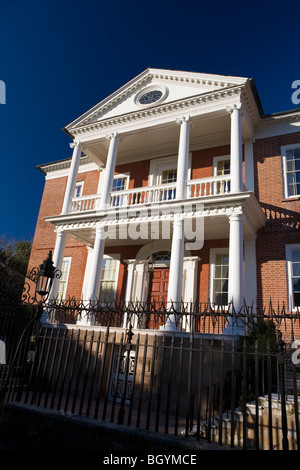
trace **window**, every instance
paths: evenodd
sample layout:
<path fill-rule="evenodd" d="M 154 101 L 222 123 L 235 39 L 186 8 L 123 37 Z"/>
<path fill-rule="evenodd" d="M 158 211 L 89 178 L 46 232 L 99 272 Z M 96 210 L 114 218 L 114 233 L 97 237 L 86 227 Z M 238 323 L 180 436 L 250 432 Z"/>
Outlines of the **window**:
<path fill-rule="evenodd" d="M 289 305 L 291 309 L 300 308 L 300 245 L 287 245 L 286 248 L 287 270 L 288 278 L 288 287 L 289 301 Z"/>
<path fill-rule="evenodd" d="M 103 260 L 101 276 L 100 289 L 100 294 L 99 298 L 100 302 L 112 302 L 115 298 L 117 283 L 119 267 L 119 259 L 114 258 L 113 256 L 109 256 L 105 255 Z"/>
<path fill-rule="evenodd" d="M 300 196 L 300 144 L 292 145 L 281 147 L 282 155 L 283 171 L 284 193 L 285 197 Z"/>
<path fill-rule="evenodd" d="M 215 157 L 213 161 L 213 176 L 219 176 L 221 177 L 226 175 L 230 175 L 230 157 L 226 156 L 226 157 L 222 156 L 220 157 Z M 227 181 L 223 181 L 215 183 L 214 194 L 222 194 L 230 192 L 230 181 L 226 182 Z"/>
<path fill-rule="evenodd" d="M 222 250 L 211 250 L 211 286 L 210 291 L 211 297 L 211 301 L 217 305 L 228 305 L 228 280 L 229 258 L 229 254 L 227 249 Z"/>
<path fill-rule="evenodd" d="M 62 268 L 61 270 L 61 274 L 58 292 L 58 300 L 64 300 L 65 298 L 67 287 L 68 280 L 71 262 L 71 257 L 65 257 L 63 260 Z"/>
<path fill-rule="evenodd" d="M 161 183 L 164 184 L 171 184 L 176 182 L 177 180 L 177 169 L 169 169 L 171 170 L 166 170 L 162 172 Z M 171 188 L 173 189 L 169 189 L 163 190 L 163 200 L 171 200 L 175 199 L 176 193 L 176 188 Z"/>
<path fill-rule="evenodd" d="M 112 188 L 112 193 L 117 193 L 115 192 L 126 190 L 128 187 L 129 175 L 116 175 L 114 178 Z M 116 207 L 124 205 L 124 195 L 119 196 L 112 194 L 112 207 Z"/>
<path fill-rule="evenodd" d="M 81 197 L 83 192 L 83 182 L 78 182 L 77 184 L 76 182 L 74 197 Z"/>

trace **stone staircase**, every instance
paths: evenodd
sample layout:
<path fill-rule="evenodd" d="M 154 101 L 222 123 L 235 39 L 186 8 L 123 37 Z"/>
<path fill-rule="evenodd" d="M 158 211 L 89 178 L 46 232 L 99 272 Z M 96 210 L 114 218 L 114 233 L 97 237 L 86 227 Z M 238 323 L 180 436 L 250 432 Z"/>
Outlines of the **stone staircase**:
<path fill-rule="evenodd" d="M 210 424 L 206 421 L 200 422 L 200 437 L 207 438 L 209 434 L 211 442 L 219 442 L 220 433 L 219 430 L 222 425 L 222 444 L 232 445 L 232 435 L 234 447 L 242 447 L 244 444 L 244 417 L 246 412 L 246 447 L 251 449 L 256 447 L 256 435 L 255 430 L 257 422 L 256 413 L 258 409 L 258 446 L 260 450 L 270 450 L 270 418 L 272 422 L 272 428 L 271 432 L 272 440 L 272 450 L 282 450 L 282 439 L 281 398 L 279 393 L 273 393 L 270 401 L 268 396 L 263 396 L 259 397 L 256 405 L 255 401 L 246 404 L 246 411 L 240 407 L 235 409 L 232 416 L 231 411 L 225 412 L 222 416 L 217 416 L 212 419 Z M 294 395 L 286 395 L 286 409 L 289 449 L 294 450 L 297 441 L 295 413 L 295 400 Z M 300 421 L 300 393 L 298 393 L 298 418 Z M 197 432 L 197 426 L 195 425 L 189 435 L 195 436 Z M 269 406 L 271 402 L 271 411 Z"/>

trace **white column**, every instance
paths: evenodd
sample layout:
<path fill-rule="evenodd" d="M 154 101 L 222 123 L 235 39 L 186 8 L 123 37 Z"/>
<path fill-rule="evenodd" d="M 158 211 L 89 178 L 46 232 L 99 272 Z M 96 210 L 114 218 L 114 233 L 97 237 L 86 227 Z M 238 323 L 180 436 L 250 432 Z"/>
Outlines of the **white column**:
<path fill-rule="evenodd" d="M 93 248 L 89 247 L 87 247 L 87 251 L 88 251 L 86 264 L 84 278 L 82 292 L 82 298 L 83 300 L 87 300 L 87 294 L 90 282 L 90 277 L 91 269 L 93 262 Z"/>
<path fill-rule="evenodd" d="M 135 279 L 134 292 L 132 298 L 135 302 L 145 302 L 146 300 L 146 291 L 147 283 L 149 278 L 148 275 L 147 262 L 145 261 L 137 261 L 135 265 Z"/>
<path fill-rule="evenodd" d="M 229 243 L 229 274 L 228 301 L 233 303 L 235 312 L 239 312 L 243 305 L 244 296 L 243 289 L 243 235 L 242 220 L 243 216 L 242 213 L 236 213 L 229 217 L 230 226 Z"/>
<path fill-rule="evenodd" d="M 183 301 L 188 304 L 184 307 L 187 309 L 187 315 L 184 316 L 182 320 L 182 329 L 187 332 L 193 330 L 193 316 L 189 316 L 189 312 L 193 311 L 194 303 L 196 301 L 197 293 L 197 285 L 198 263 L 200 258 L 196 256 L 184 257 L 183 272 L 183 284 L 182 288 L 183 296 Z"/>
<path fill-rule="evenodd" d="M 136 262 L 136 260 L 134 259 L 130 259 L 128 260 L 124 260 L 127 264 L 127 279 L 125 297 L 125 301 L 126 303 L 130 303 L 134 299 L 132 298 L 133 290 L 134 270 Z"/>
<path fill-rule="evenodd" d="M 171 252 L 170 266 L 168 290 L 167 303 L 168 307 L 172 313 L 172 306 L 176 309 L 179 307 L 182 300 L 183 265 L 184 249 L 184 239 L 183 226 L 184 222 L 181 218 L 174 220 L 173 227 L 173 232 Z M 169 331 L 177 331 L 176 322 L 176 315 L 171 313 L 170 314 L 166 323 L 160 328 Z"/>
<path fill-rule="evenodd" d="M 91 270 L 89 278 L 89 285 L 87 291 L 87 300 L 94 301 L 98 297 L 99 293 L 100 283 L 100 279 L 103 261 L 103 257 L 105 244 L 105 237 L 104 226 L 100 225 L 97 225 L 94 246 L 93 255 L 93 259 L 91 265 Z"/>
<path fill-rule="evenodd" d="M 133 298 L 132 297 L 133 293 L 134 275 L 134 271 L 136 260 L 134 259 L 123 260 L 127 263 L 127 279 L 125 297 L 125 302 L 127 307 L 130 306 L 131 302 L 133 302 Z M 124 315 L 123 328 L 127 328 L 127 313 Z M 133 320 L 132 317 L 131 320 Z"/>
<path fill-rule="evenodd" d="M 69 213 L 71 205 L 72 197 L 74 196 L 75 188 L 80 160 L 81 152 L 81 142 L 75 142 L 69 145 L 73 148 L 73 152 L 70 169 L 66 188 L 65 193 L 63 205 L 62 212 L 61 214 L 65 214 Z"/>
<path fill-rule="evenodd" d="M 114 133 L 106 137 L 111 140 L 110 141 L 108 153 L 106 166 L 102 182 L 103 185 L 101 193 L 101 198 L 100 202 L 99 209 L 106 209 L 109 205 L 110 192 L 111 192 L 113 181 L 115 168 L 117 152 L 118 142 L 119 138 L 117 133 Z"/>
<path fill-rule="evenodd" d="M 180 126 L 179 150 L 178 151 L 177 175 L 176 190 L 176 199 L 182 199 L 186 198 L 187 178 L 188 165 L 189 155 L 189 130 L 191 122 L 189 116 L 178 119 L 176 121 Z"/>
<path fill-rule="evenodd" d="M 176 303 L 181 302 L 182 298 L 182 286 L 183 266 L 184 246 L 184 242 L 183 225 L 184 221 L 180 218 L 175 220 L 173 224 L 173 232 L 171 253 L 170 266 L 169 282 L 168 291 L 168 302 Z"/>
<path fill-rule="evenodd" d="M 230 192 L 235 193 L 242 192 L 243 188 L 242 177 L 242 145 L 241 122 L 241 105 L 235 105 L 227 109 L 231 116 L 231 139 L 230 162 L 231 186 Z"/>
<path fill-rule="evenodd" d="M 254 180 L 255 182 L 254 171 L 254 166 L 253 145 L 253 140 L 247 140 L 244 145 L 245 157 L 245 185 L 247 190 L 250 191 L 255 192 L 255 187 Z"/>
<path fill-rule="evenodd" d="M 56 241 L 53 256 L 53 263 L 54 267 L 58 270 L 61 270 L 62 268 L 64 254 L 66 241 L 66 235 L 64 231 L 60 229 L 57 230 Z M 49 298 L 53 299 L 57 297 L 58 291 L 60 280 L 61 279 L 58 279 L 54 278 L 50 294 Z"/>

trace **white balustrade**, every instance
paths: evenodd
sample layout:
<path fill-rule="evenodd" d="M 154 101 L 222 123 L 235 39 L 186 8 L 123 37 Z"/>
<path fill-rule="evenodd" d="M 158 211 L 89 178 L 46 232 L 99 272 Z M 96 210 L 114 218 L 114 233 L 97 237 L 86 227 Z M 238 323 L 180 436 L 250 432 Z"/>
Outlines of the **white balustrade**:
<path fill-rule="evenodd" d="M 90 195 L 88 196 L 75 197 L 73 199 L 72 197 L 71 208 L 70 212 L 74 213 L 75 212 L 83 212 L 97 210 L 99 205 L 100 197 L 100 195 Z"/>
<path fill-rule="evenodd" d="M 223 176 L 211 177 L 192 180 L 188 181 L 187 186 L 187 198 L 195 198 L 211 196 L 225 195 L 230 193 L 230 182 L 231 180 L 230 175 L 225 175 Z"/>
<path fill-rule="evenodd" d="M 176 196 L 176 183 L 167 184 L 143 187 L 113 192 L 110 195 L 110 207 L 116 207 L 137 206 L 147 204 L 160 203 L 175 200 Z M 230 193 L 230 175 L 221 176 L 189 180 L 187 183 L 187 198 L 199 198 L 203 197 L 225 195 Z M 91 195 L 89 196 L 77 197 L 72 199 L 71 210 L 72 213 L 80 212 L 95 211 L 99 209 L 100 195 Z"/>

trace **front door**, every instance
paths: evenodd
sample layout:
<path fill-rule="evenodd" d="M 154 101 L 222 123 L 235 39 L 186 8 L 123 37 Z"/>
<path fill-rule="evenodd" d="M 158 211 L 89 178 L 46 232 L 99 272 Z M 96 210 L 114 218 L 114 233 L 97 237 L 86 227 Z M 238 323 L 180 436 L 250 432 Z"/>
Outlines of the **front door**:
<path fill-rule="evenodd" d="M 149 299 L 151 307 L 155 312 L 149 316 L 148 328 L 159 328 L 163 324 L 165 320 L 165 316 L 163 312 L 166 307 L 167 303 L 167 299 L 169 278 L 169 268 L 158 267 L 154 269 L 153 274 L 152 272 L 150 277 L 149 294 Z"/>

